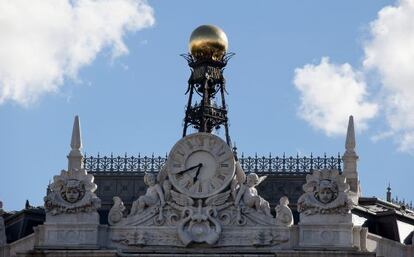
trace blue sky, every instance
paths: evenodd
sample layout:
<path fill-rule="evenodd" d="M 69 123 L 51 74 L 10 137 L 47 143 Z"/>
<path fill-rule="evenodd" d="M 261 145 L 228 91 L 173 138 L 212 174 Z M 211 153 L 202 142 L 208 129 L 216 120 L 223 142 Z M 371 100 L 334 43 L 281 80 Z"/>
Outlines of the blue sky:
<path fill-rule="evenodd" d="M 80 116 L 85 151 L 88 155 L 105 154 L 165 154 L 181 136 L 184 113 L 186 82 L 190 73 L 185 60 L 178 55 L 187 52 L 188 39 L 193 29 L 202 24 L 215 24 L 225 31 L 229 40 L 229 51 L 236 53 L 226 68 L 230 125 L 230 133 L 241 153 L 258 154 L 317 155 L 343 153 L 347 115 L 354 114 L 357 133 L 357 152 L 360 158 L 358 167 L 363 195 L 384 198 L 386 185 L 390 182 L 395 196 L 413 201 L 414 127 L 414 78 L 410 71 L 414 64 L 414 49 L 409 43 L 414 41 L 414 1 L 256 1 L 168 1 L 108 0 L 95 2 L 90 0 L 11 1 L 0 0 L 0 42 L 0 153 L 2 164 L 0 171 L 0 198 L 6 210 L 23 209 L 26 198 L 34 205 L 42 205 L 48 182 L 66 166 L 74 114 Z"/>

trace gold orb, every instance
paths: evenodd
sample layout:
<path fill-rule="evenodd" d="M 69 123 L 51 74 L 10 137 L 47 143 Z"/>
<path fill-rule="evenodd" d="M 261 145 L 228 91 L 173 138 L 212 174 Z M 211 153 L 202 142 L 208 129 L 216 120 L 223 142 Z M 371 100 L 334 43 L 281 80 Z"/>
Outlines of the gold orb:
<path fill-rule="evenodd" d="M 223 30 L 215 26 L 211 25 L 202 25 L 195 29 L 192 33 L 190 37 L 189 44 L 189 50 L 191 54 L 197 58 L 211 58 L 215 60 L 220 60 L 226 53 L 228 46 L 228 40 L 226 35 Z"/>

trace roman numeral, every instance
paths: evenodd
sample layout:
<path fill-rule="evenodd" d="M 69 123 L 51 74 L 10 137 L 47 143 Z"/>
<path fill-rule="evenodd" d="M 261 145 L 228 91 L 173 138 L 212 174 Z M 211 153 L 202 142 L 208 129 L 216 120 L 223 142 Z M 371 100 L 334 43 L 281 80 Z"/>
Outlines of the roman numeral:
<path fill-rule="evenodd" d="M 188 140 L 184 142 L 186 143 L 186 144 L 190 151 L 191 150 L 195 147 L 194 146 L 193 143 L 189 140 Z"/>
<path fill-rule="evenodd" d="M 223 181 L 224 181 L 226 177 L 222 174 L 220 174 L 216 177 L 219 179 Z"/>
<path fill-rule="evenodd" d="M 204 146 L 204 143 L 205 137 L 196 137 L 197 145 L 200 147 Z"/>
<path fill-rule="evenodd" d="M 220 166 L 221 168 L 225 168 L 229 167 L 229 164 L 227 163 L 221 163 Z"/>
<path fill-rule="evenodd" d="M 221 186 L 221 182 L 219 181 L 217 177 L 215 177 L 211 179 L 211 183 L 212 187 L 217 188 Z"/>

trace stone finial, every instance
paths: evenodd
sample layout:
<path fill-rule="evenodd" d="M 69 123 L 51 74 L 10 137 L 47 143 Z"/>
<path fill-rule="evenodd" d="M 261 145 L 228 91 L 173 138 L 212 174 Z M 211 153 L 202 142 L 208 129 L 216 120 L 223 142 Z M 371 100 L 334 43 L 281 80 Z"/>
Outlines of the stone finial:
<path fill-rule="evenodd" d="M 344 174 L 348 183 L 350 186 L 350 191 L 356 193 L 359 198 L 360 195 L 360 191 L 358 178 L 357 167 L 357 161 L 359 158 L 355 151 L 356 144 L 355 135 L 354 122 L 352 114 L 349 118 L 346 140 L 345 145 L 345 152 L 342 158 L 344 166 Z"/>
<path fill-rule="evenodd" d="M 70 145 L 73 151 L 74 150 L 80 150 L 82 147 L 81 133 L 80 128 L 80 124 L 79 117 L 80 116 L 76 115 L 74 121 L 72 133 L 71 143 Z"/>
<path fill-rule="evenodd" d="M 355 153 L 355 145 L 356 147 L 355 138 L 355 134 L 353 117 L 351 114 L 349 117 L 347 132 L 346 140 L 345 144 L 345 148 L 347 152 L 351 152 Z"/>
<path fill-rule="evenodd" d="M 79 117 L 76 114 L 74 121 L 70 147 L 71 145 L 71 150 L 68 156 L 68 170 L 79 169 L 83 168 L 83 156 L 81 152 L 82 145 L 81 134 Z"/>

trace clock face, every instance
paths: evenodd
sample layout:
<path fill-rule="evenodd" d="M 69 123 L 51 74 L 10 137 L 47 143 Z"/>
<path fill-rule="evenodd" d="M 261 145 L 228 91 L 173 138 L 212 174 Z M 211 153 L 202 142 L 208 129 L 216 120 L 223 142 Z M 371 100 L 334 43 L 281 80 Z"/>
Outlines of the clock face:
<path fill-rule="evenodd" d="M 168 157 L 167 169 L 170 182 L 174 185 L 176 189 L 182 193 L 195 198 L 202 198 L 210 196 L 223 190 L 231 181 L 234 175 L 235 167 L 235 162 L 233 153 L 228 145 L 220 138 L 214 135 L 207 133 L 196 133 L 187 136 L 178 141 L 172 149 Z"/>

